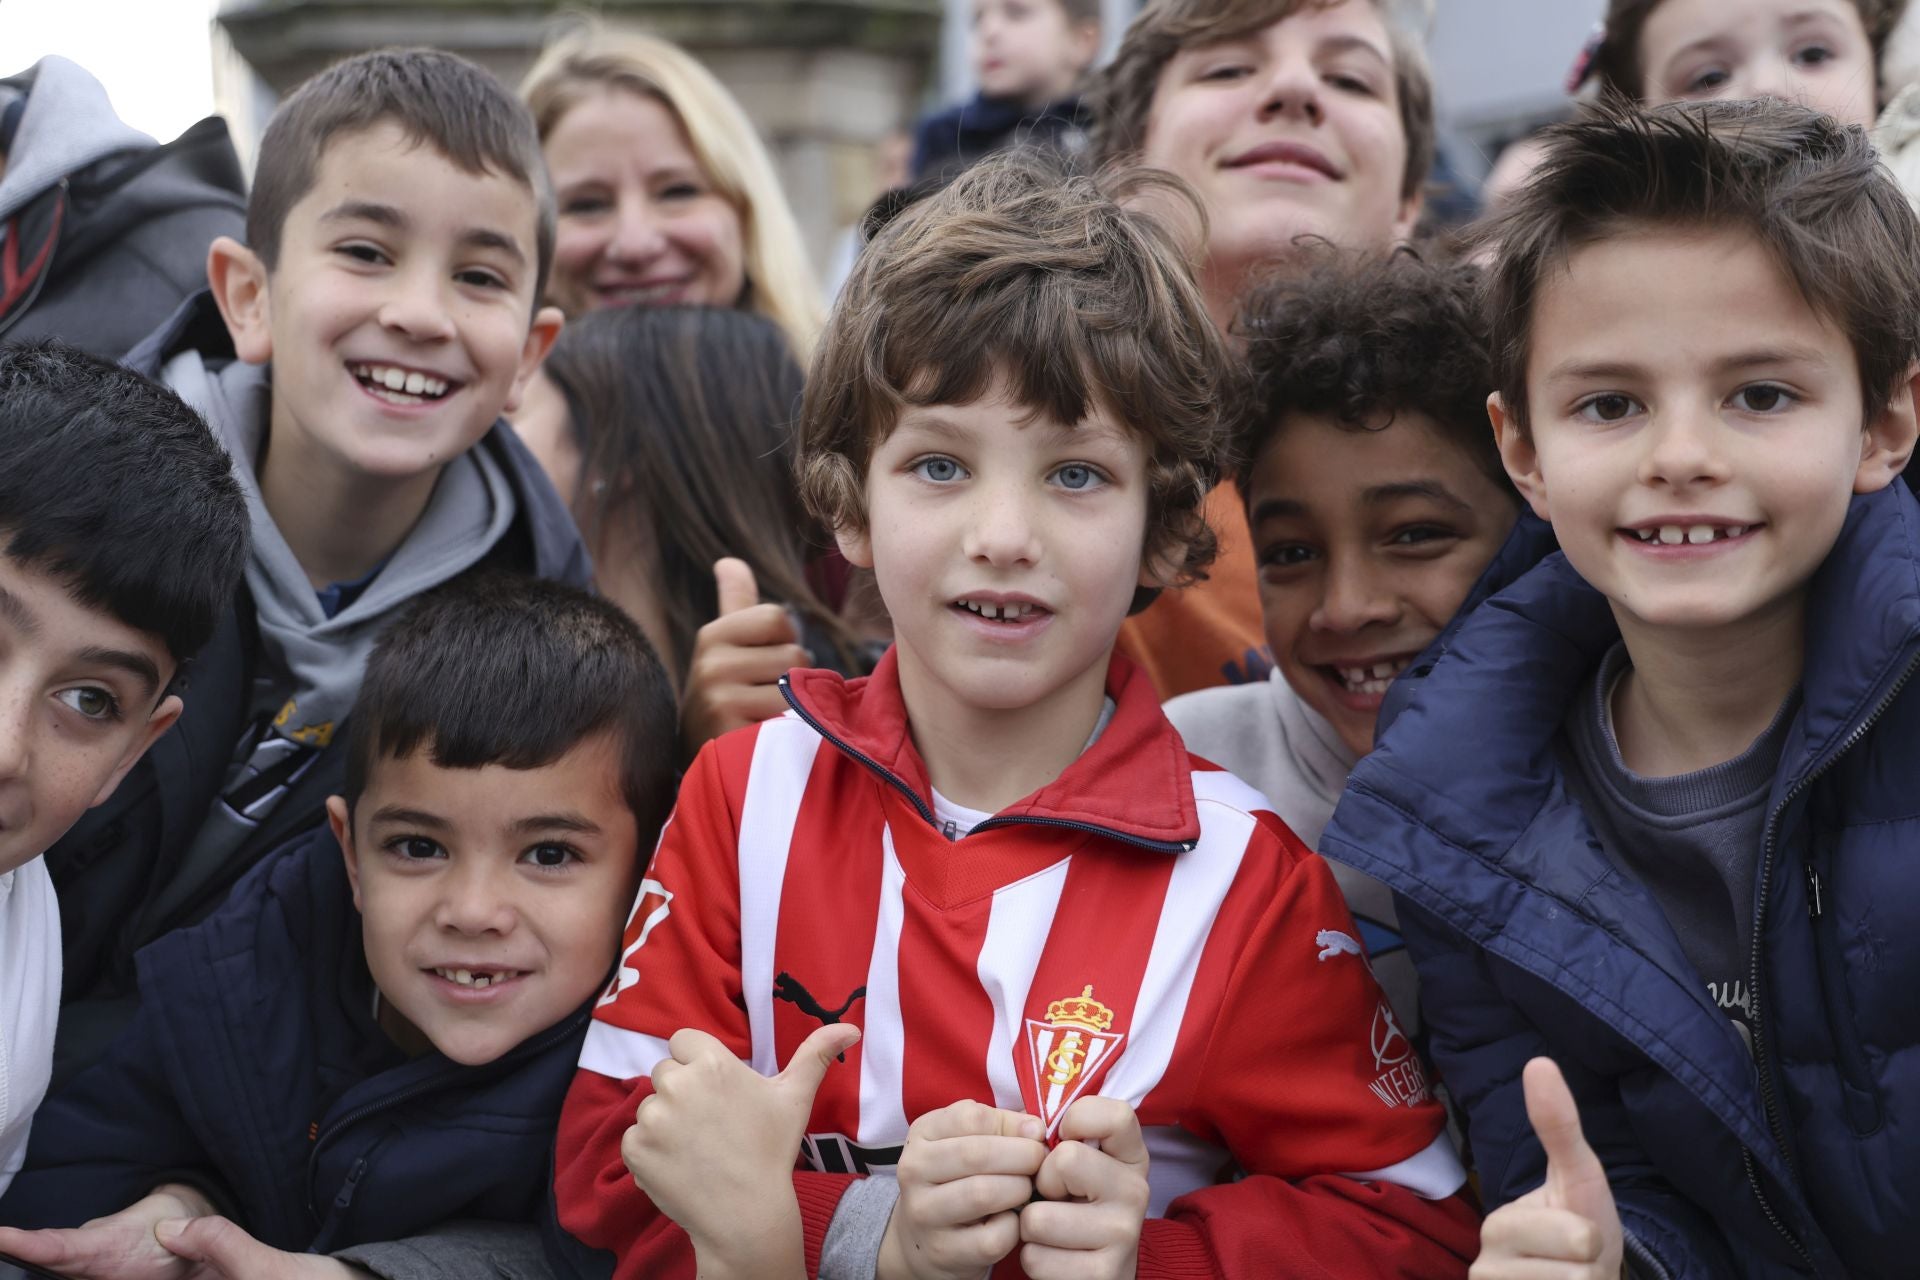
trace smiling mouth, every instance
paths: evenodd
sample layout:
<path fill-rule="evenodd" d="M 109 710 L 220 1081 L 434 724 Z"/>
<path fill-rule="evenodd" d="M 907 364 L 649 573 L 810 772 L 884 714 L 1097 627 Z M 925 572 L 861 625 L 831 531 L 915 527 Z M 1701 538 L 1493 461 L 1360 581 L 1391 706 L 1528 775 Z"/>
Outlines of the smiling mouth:
<path fill-rule="evenodd" d="M 1383 659 L 1366 665 L 1322 664 L 1316 668 L 1351 694 L 1363 696 L 1384 694 L 1394 679 L 1410 665 L 1414 655 L 1409 654 L 1394 658 Z"/>
<path fill-rule="evenodd" d="M 505 969 L 493 970 L 433 967 L 426 971 L 458 986 L 477 989 L 483 989 L 525 976 L 527 971 Z"/>
<path fill-rule="evenodd" d="M 435 375 L 398 366 L 374 363 L 356 363 L 348 366 L 350 372 L 365 390 L 376 397 L 392 404 L 404 406 L 416 406 L 444 399 L 457 385 Z"/>
<path fill-rule="evenodd" d="M 1024 602 L 991 603 L 962 598 L 953 602 L 952 606 L 987 620 L 1007 624 L 1016 624 L 1033 617 L 1044 615 L 1050 612 L 1040 605 Z"/>
<path fill-rule="evenodd" d="M 1737 539 L 1761 527 L 1758 523 L 1749 525 L 1669 524 L 1650 528 L 1626 529 L 1622 532 L 1643 544 L 1668 546 L 1701 545 Z"/>

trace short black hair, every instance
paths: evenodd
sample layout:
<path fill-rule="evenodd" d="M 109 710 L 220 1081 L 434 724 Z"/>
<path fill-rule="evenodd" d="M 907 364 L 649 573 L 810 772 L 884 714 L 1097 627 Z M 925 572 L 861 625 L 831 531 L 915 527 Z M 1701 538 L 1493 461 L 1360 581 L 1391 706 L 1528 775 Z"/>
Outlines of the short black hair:
<path fill-rule="evenodd" d="M 391 48 L 366 52 L 337 63 L 304 81 L 276 109 L 260 142 L 246 216 L 247 243 L 271 272 L 277 265 L 284 225 L 289 212 L 314 186 L 325 147 L 336 135 L 358 133 L 384 122 L 395 123 L 410 141 L 428 144 L 463 172 L 497 174 L 526 186 L 535 202 L 536 306 L 544 294 L 555 242 L 555 205 L 536 128 L 529 110 L 490 71 L 449 52 L 428 48 Z"/>
<path fill-rule="evenodd" d="M 1256 459 L 1289 414 L 1312 414 L 1354 430 L 1378 429 L 1402 411 L 1422 413 L 1504 491 L 1518 497 L 1501 461 L 1485 407 L 1494 379 L 1488 331 L 1478 299 L 1478 271 L 1464 264 L 1432 264 L 1410 250 L 1362 255 L 1331 249 L 1306 271 L 1272 280 L 1252 294 L 1239 317 L 1249 368 L 1247 396 L 1237 413 L 1236 478 L 1244 496 Z"/>
<path fill-rule="evenodd" d="M 165 386 L 61 342 L 0 346 L 0 531 L 8 559 L 61 580 L 80 604 L 107 612 L 135 630 L 161 638 L 177 667 L 203 648 L 228 607 L 246 564 L 249 522 L 246 502 L 227 455 L 200 416 Z"/>
<path fill-rule="evenodd" d="M 552 763 L 590 735 L 610 731 L 620 745 L 624 791 L 644 842 L 650 841 L 666 818 L 676 784 L 677 727 L 673 689 L 658 657 L 631 620 L 614 605 L 561 583 L 498 572 L 477 570 L 424 594 L 379 638 L 370 655 L 348 729 L 345 794 L 350 809 L 357 804 L 377 760 L 406 758 L 424 748 L 441 768 L 475 769 L 492 764 L 530 770 Z"/>

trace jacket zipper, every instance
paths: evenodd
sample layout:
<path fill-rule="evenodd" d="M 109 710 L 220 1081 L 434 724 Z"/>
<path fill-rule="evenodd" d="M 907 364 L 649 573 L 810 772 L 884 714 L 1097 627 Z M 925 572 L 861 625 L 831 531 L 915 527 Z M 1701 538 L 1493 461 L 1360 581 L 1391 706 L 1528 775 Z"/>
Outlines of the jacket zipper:
<path fill-rule="evenodd" d="M 802 720 L 831 745 L 867 768 L 906 797 L 927 823 L 937 831 L 941 831 L 941 824 L 925 801 L 909 786 L 889 769 L 829 731 L 797 701 L 786 676 L 781 676 L 779 686 L 784 698 Z M 1032 825 L 1070 830 L 1101 836 L 1160 853 L 1187 853 L 1197 846 L 1197 841 L 1181 842 L 1155 841 L 1098 825 L 1070 820 L 1038 817 L 993 817 L 972 828 L 977 831 L 995 826 Z"/>
<path fill-rule="evenodd" d="M 454 1072 L 448 1071 L 358 1107 L 324 1130 L 316 1132 L 309 1156 L 306 1181 L 309 1213 L 317 1223 L 324 1223 L 313 1197 L 318 1158 L 328 1140 L 368 1117 L 398 1106 L 414 1098 L 448 1086 Z M 591 1017 L 588 1010 L 553 1028 L 536 1042 L 526 1042 L 491 1065 L 503 1069 L 525 1057 L 536 1055 L 573 1032 L 583 1017 Z M 356 1159 L 332 1206 L 336 1215 L 350 1204 L 359 1180 L 366 1170 L 368 1161 L 364 1157 Z"/>
<path fill-rule="evenodd" d="M 1920 667 L 1920 655 L 1915 656 L 1875 708 L 1821 764 L 1797 781 L 1769 816 L 1763 847 L 1750 962 L 1750 1016 L 1755 1062 L 1766 1121 L 1788 1171 L 1798 1176 L 1777 1105 L 1771 1075 L 1766 1065 L 1761 974 L 1762 940 L 1772 865 L 1778 837 L 1779 821 L 1786 808 L 1868 733 Z M 1765 1196 L 1752 1151 L 1743 1147 L 1743 1160 L 1751 1188 L 1769 1220 L 1803 1260 L 1813 1267 L 1811 1251 L 1789 1231 Z M 1813 902 L 1818 904 L 1817 887 L 1810 885 L 1815 894 Z"/>

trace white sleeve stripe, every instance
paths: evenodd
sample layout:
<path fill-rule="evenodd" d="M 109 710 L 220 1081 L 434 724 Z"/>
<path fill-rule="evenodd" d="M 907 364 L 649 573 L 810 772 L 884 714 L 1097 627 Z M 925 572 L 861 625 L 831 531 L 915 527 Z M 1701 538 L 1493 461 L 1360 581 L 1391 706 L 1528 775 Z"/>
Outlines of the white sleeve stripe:
<path fill-rule="evenodd" d="M 672 1056 L 666 1041 L 596 1019 L 590 1023 L 579 1061 L 579 1067 L 616 1080 L 626 1080 L 650 1076 L 654 1067 L 663 1059 Z"/>
<path fill-rule="evenodd" d="M 756 739 L 740 820 L 738 839 L 742 997 L 748 1014 L 752 1066 L 763 1075 L 774 1076 L 779 1070 L 773 1032 L 774 952 L 787 862 L 801 805 L 821 738 L 802 723 L 776 720 L 763 724 Z"/>
<path fill-rule="evenodd" d="M 1430 1200 L 1442 1199 L 1457 1192 L 1467 1178 L 1447 1133 L 1443 1129 L 1428 1146 L 1416 1155 L 1381 1169 L 1341 1175 L 1357 1181 L 1382 1182 L 1400 1186 Z"/>

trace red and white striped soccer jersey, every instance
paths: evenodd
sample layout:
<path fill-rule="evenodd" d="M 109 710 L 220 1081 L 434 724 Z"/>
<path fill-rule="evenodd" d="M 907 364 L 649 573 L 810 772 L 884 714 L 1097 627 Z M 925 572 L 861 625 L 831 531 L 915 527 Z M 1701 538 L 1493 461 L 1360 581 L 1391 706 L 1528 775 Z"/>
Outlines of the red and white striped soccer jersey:
<path fill-rule="evenodd" d="M 1277 1275 L 1276 1258 L 1313 1259 L 1307 1274 L 1461 1276 L 1477 1240 L 1472 1212 L 1454 1196 L 1464 1180 L 1420 1065 L 1375 984 L 1333 876 L 1242 782 L 1189 758 L 1141 674 L 1116 658 L 1107 685 L 1117 709 L 1106 731 L 1060 779 L 950 844 L 934 826 L 890 655 L 868 681 L 797 672 L 789 690 L 797 712 L 711 743 L 690 770 L 627 928 L 619 970 L 590 1030 L 562 1120 L 557 1190 L 562 1223 L 585 1243 L 617 1253 L 620 1277 L 693 1275 L 690 1245 L 635 1187 L 619 1158 L 619 1142 L 675 1029 L 699 1026 L 768 1075 L 824 1020 L 857 1023 L 864 1035 L 820 1087 L 796 1178 L 812 1273 L 833 1208 L 851 1176 L 890 1171 L 914 1118 L 962 1098 L 1034 1113 L 1053 1127 L 1074 1098 L 1098 1093 L 1133 1105 L 1150 1149 L 1151 1217 L 1143 1233 L 1140 1275 Z"/>

